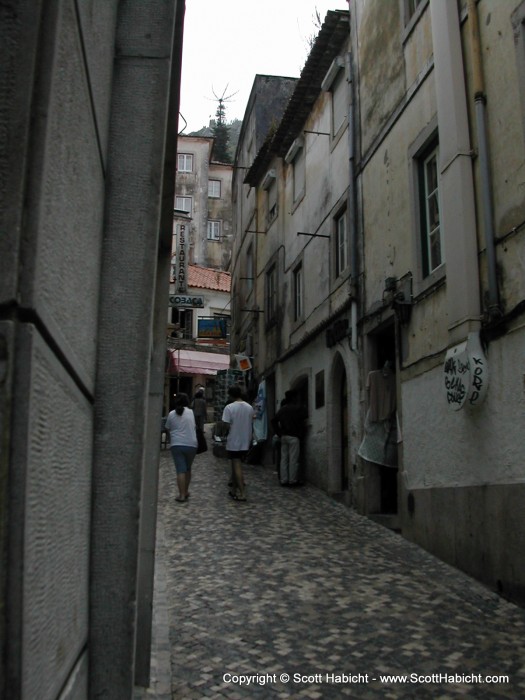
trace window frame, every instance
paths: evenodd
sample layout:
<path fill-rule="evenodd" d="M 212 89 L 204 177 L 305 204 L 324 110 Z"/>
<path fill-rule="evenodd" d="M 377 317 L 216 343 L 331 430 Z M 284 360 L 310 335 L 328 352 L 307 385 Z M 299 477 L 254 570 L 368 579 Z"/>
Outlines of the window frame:
<path fill-rule="evenodd" d="M 439 183 L 439 143 L 435 141 L 418 157 L 418 177 L 419 189 L 418 194 L 419 200 L 421 251 L 421 263 L 422 275 L 424 279 L 430 276 L 444 264 L 444 250 L 441 210 L 442 211 Z M 428 172 L 428 165 L 432 159 L 435 164 L 435 188 L 430 189 L 433 185 L 429 183 Z M 433 241 L 438 230 L 439 248 L 439 261 L 435 265 L 433 261 Z M 438 216 L 436 226 L 431 219 L 430 202 L 434 202 Z"/>
<path fill-rule="evenodd" d="M 267 195 L 267 227 L 269 227 L 277 217 L 278 213 L 278 200 L 277 179 L 273 178 L 266 189 Z"/>
<path fill-rule="evenodd" d="M 293 269 L 293 292 L 294 296 L 293 303 L 293 313 L 294 323 L 302 320 L 304 313 L 304 273 L 302 261 Z"/>
<path fill-rule="evenodd" d="M 215 219 L 208 219 L 207 224 L 207 240 L 212 241 L 220 241 L 222 236 L 222 221 Z M 218 231 L 217 235 L 214 234 L 213 231 L 216 227 Z M 209 233 L 212 232 L 212 235 Z"/>
<path fill-rule="evenodd" d="M 330 89 L 331 95 L 331 123 L 332 137 L 335 137 L 342 130 L 345 125 L 347 117 L 347 109 L 345 89 L 345 72 L 342 68 L 335 78 Z M 338 122 L 336 122 L 336 110 L 337 106 L 341 112 L 342 111 Z"/>
<path fill-rule="evenodd" d="M 246 254 L 246 288 L 246 298 L 250 295 L 254 287 L 254 273 L 255 269 L 254 262 L 254 246 L 252 242 L 247 249 Z"/>
<path fill-rule="evenodd" d="M 347 209 L 345 208 L 338 213 L 334 218 L 334 233 L 335 255 L 335 275 L 336 279 L 342 276 L 349 266 L 349 254 L 348 247 L 349 243 L 347 215 Z M 341 238 L 340 224 L 344 224 L 344 232 L 343 241 Z"/>
<path fill-rule="evenodd" d="M 266 326 L 276 322 L 277 308 L 277 267 L 276 263 L 273 263 L 265 274 L 265 308 Z"/>
<path fill-rule="evenodd" d="M 180 211 L 184 211 L 191 215 L 192 215 L 193 209 L 193 197 L 184 195 L 177 195 L 176 193 L 175 200 L 175 209 L 179 210 Z M 178 206 L 177 203 L 178 200 L 185 200 L 189 201 L 189 209 L 186 209 L 186 208 L 182 206 Z"/>
<path fill-rule="evenodd" d="M 410 214 L 412 233 L 412 248 L 413 252 L 414 288 L 415 295 L 425 292 L 435 285 L 440 285 L 446 276 L 446 262 L 443 253 L 442 264 L 431 273 L 426 274 L 423 265 L 423 244 L 421 224 L 421 161 L 430 154 L 435 147 L 439 145 L 439 136 L 437 116 L 436 114 L 424 129 L 418 135 L 408 149 L 408 159 L 410 174 L 409 182 Z M 441 242 L 443 246 L 444 234 L 441 230 Z M 442 211 L 441 200 L 440 203 L 440 211 Z M 439 177 L 439 164 L 438 166 L 438 179 Z"/>
<path fill-rule="evenodd" d="M 214 199 L 219 199 L 221 198 L 222 190 L 222 182 L 220 179 L 214 178 L 210 178 L 208 181 L 208 197 Z M 210 191 L 210 187 L 213 182 L 213 185 L 218 185 L 218 194 L 214 194 Z"/>
<path fill-rule="evenodd" d="M 192 153 L 182 152 L 178 152 L 177 155 L 177 172 L 182 173 L 192 173 L 194 166 L 194 156 Z M 190 168 L 186 168 L 187 160 L 191 164 Z M 184 167 L 181 168 L 181 158 L 183 161 Z"/>

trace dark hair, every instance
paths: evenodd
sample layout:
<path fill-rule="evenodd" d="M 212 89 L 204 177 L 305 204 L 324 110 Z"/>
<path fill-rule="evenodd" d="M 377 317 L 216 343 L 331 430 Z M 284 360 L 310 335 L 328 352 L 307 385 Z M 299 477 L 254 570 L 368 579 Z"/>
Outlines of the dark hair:
<path fill-rule="evenodd" d="M 233 398 L 233 399 L 237 399 L 241 397 L 242 393 L 241 388 L 239 385 L 233 385 L 229 387 L 228 392 L 229 396 Z"/>
<path fill-rule="evenodd" d="M 183 414 L 184 407 L 189 406 L 189 399 L 186 393 L 180 393 L 176 396 L 174 405 L 176 412 L 179 416 Z"/>

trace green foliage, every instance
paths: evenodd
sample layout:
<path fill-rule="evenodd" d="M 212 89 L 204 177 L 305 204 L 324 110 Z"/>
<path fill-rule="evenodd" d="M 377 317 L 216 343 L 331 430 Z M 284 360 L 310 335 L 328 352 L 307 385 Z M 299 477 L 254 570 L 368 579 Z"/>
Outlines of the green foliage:
<path fill-rule="evenodd" d="M 213 160 L 216 161 L 226 163 L 231 163 L 232 159 L 229 150 L 229 128 L 226 122 L 225 115 L 224 99 L 219 99 L 216 114 L 215 124 L 213 128 L 214 144 L 212 156 Z"/>

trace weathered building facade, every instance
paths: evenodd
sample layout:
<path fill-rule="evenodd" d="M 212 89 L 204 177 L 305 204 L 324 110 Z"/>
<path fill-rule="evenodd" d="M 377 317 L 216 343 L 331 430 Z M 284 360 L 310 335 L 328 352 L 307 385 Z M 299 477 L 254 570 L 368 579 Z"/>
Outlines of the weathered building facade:
<path fill-rule="evenodd" d="M 240 304 L 234 293 L 234 334 L 250 324 L 255 369 L 275 386 L 270 412 L 289 387 L 300 389 L 310 414 L 305 454 L 307 478 L 332 493 L 340 494 L 360 512 L 381 521 L 516 601 L 524 602 L 525 565 L 519 544 L 525 533 L 525 519 L 519 506 L 524 493 L 525 447 L 520 435 L 524 403 L 523 372 L 525 281 L 523 273 L 525 202 L 522 183 L 525 166 L 523 92 L 525 61 L 523 50 L 525 4 L 518 2 L 431 0 L 389 2 L 356 0 L 348 13 L 334 12 L 327 15 L 284 114 L 247 166 L 243 204 L 252 196 L 254 219 L 240 218 L 234 195 L 235 239 L 254 229 L 253 248 L 234 242 L 233 288 L 247 290 Z"/>
<path fill-rule="evenodd" d="M 231 256 L 231 239 L 232 201 L 231 193 L 232 173 L 232 165 L 212 161 L 212 155 L 214 139 L 210 137 L 200 137 L 179 135 L 177 145 L 177 178 L 175 204 L 175 212 L 186 212 L 189 217 L 189 262 L 206 267 L 227 270 Z"/>

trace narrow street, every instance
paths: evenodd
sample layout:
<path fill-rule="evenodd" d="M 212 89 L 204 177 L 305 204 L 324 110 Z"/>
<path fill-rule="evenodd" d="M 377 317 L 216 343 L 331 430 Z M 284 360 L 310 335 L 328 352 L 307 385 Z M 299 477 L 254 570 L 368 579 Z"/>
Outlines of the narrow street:
<path fill-rule="evenodd" d="M 229 461 L 213 457 L 211 450 L 195 459 L 190 501 L 176 504 L 176 480 L 169 450 L 161 452 L 157 562 L 151 687 L 146 691 L 137 689 L 136 699 L 261 698 L 525 698 L 525 612 L 397 535 L 360 516 L 311 486 L 294 489 L 281 488 L 272 467 L 247 466 L 248 503 L 234 502 L 228 496 Z M 506 682 L 488 682 L 487 677 L 509 676 Z M 383 676 L 407 676 L 406 680 L 387 678 Z"/>

